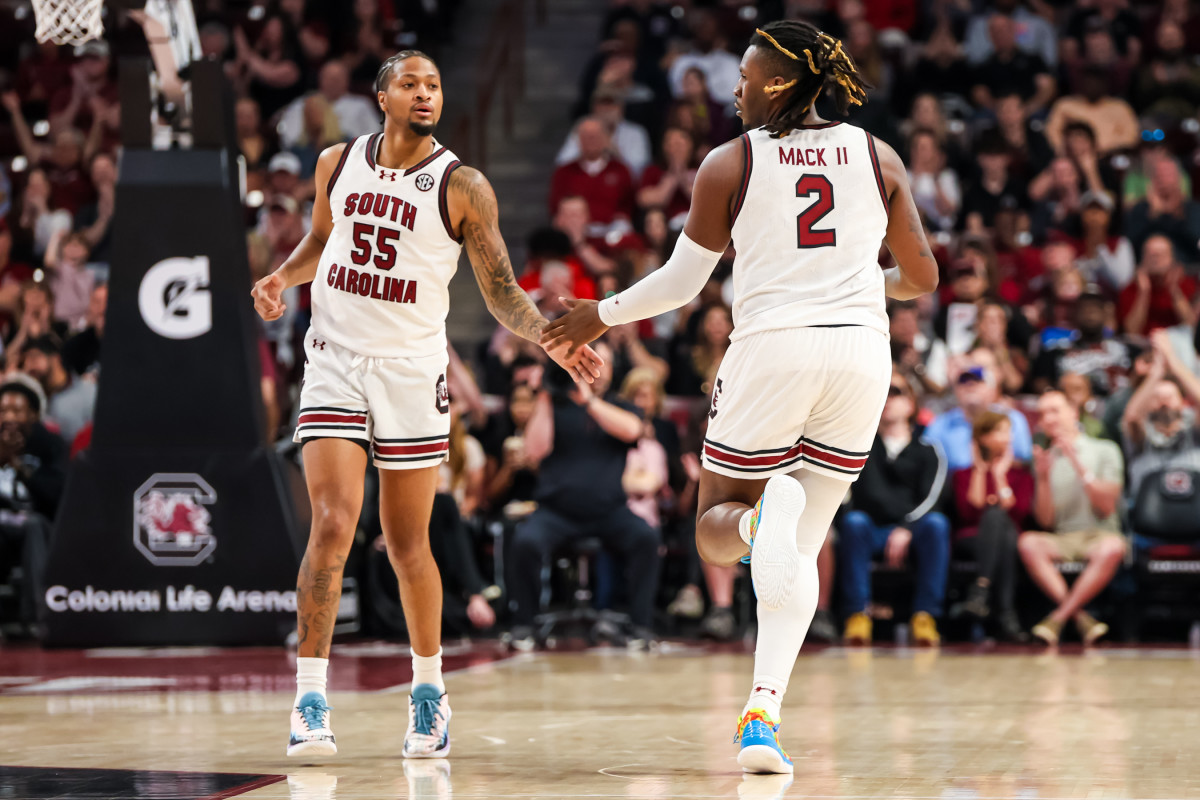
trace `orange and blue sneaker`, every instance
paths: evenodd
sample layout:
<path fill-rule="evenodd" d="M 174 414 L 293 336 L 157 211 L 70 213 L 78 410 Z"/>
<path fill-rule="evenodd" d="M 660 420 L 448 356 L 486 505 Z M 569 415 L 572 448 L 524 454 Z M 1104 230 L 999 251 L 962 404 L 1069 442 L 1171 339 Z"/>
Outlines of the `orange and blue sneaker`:
<path fill-rule="evenodd" d="M 779 724 L 772 721 L 768 712 L 763 709 L 748 709 L 739 720 L 738 731 L 733 742 L 740 743 L 741 747 L 737 760 L 745 773 L 772 774 L 793 774 L 793 762 L 778 742 Z"/>
<path fill-rule="evenodd" d="M 782 608 L 790 598 L 798 581 L 801 564 L 801 558 L 796 545 L 796 533 L 798 521 L 806 505 L 806 495 L 800 483 L 790 476 L 780 475 L 769 479 L 762 495 L 752 512 L 751 520 L 750 555 L 741 560 L 751 566 L 752 583 L 757 599 L 766 609 L 775 610 Z"/>

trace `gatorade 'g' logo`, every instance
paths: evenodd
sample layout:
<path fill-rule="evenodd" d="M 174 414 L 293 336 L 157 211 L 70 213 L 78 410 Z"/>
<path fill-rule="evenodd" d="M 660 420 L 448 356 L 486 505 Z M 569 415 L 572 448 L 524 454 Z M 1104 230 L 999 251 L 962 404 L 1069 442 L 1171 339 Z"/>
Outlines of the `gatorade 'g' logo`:
<path fill-rule="evenodd" d="M 138 296 L 139 310 L 146 325 L 158 335 L 171 339 L 191 339 L 208 332 L 212 326 L 212 302 L 209 288 L 210 270 L 209 259 L 205 256 L 168 258 L 157 263 L 148 270 L 141 282 Z"/>

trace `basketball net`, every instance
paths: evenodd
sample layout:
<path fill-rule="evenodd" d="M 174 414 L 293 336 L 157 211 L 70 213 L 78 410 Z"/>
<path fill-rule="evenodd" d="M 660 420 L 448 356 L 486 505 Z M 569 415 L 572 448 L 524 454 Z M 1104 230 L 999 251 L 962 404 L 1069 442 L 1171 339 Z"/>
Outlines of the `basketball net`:
<path fill-rule="evenodd" d="M 36 21 L 35 37 L 39 42 L 52 41 L 60 45 L 77 45 L 100 37 L 104 30 L 101 15 L 104 0 L 32 0 Z"/>

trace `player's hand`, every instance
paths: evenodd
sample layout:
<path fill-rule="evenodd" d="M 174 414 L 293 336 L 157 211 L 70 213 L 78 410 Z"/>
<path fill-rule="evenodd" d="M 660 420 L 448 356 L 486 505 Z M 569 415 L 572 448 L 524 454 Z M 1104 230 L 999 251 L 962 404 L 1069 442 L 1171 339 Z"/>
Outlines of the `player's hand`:
<path fill-rule="evenodd" d="M 912 537 L 911 531 L 903 527 L 895 527 L 889 535 L 885 547 L 885 560 L 890 567 L 897 568 L 903 566 Z"/>
<path fill-rule="evenodd" d="M 251 292 L 255 309 L 264 321 L 272 321 L 280 318 L 286 309 L 286 305 L 282 301 L 282 293 L 287 288 L 283 277 L 275 273 L 271 273 L 257 282 Z"/>
<path fill-rule="evenodd" d="M 567 314 L 549 323 L 544 330 L 540 342 L 549 354 L 551 349 L 566 346 L 568 355 L 574 355 L 578 348 L 591 342 L 603 335 L 610 328 L 601 321 L 598 311 L 598 301 L 560 298 L 561 302 L 570 310 Z"/>
<path fill-rule="evenodd" d="M 603 361 L 590 346 L 585 345 L 578 349 L 569 348 L 565 342 L 552 345 L 548 345 L 543 341 L 542 346 L 549 357 L 557 364 L 568 372 L 577 384 L 584 383 L 591 384 L 600 375 L 600 371 Z"/>

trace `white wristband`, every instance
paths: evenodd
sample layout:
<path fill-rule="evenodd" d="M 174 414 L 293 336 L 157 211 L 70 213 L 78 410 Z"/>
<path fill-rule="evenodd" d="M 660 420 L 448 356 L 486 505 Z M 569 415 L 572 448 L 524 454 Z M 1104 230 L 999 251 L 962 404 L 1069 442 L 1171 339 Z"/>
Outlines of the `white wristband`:
<path fill-rule="evenodd" d="M 722 254 L 698 245 L 685 234 L 681 234 L 668 261 L 658 270 L 624 291 L 599 303 L 598 314 L 602 322 L 610 327 L 649 318 L 683 306 L 698 295 L 711 275 Z"/>

